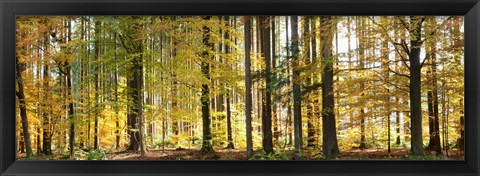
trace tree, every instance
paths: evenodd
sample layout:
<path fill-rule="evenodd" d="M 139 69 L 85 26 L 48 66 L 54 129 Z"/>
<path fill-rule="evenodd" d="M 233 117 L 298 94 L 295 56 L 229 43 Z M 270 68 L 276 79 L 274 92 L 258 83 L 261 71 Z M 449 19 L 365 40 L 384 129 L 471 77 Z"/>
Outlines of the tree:
<path fill-rule="evenodd" d="M 427 79 L 429 80 L 427 84 L 428 92 L 427 90 L 428 108 L 429 135 L 429 144 L 427 148 L 434 151 L 438 154 L 441 154 L 440 138 L 439 119 L 438 99 L 437 86 L 437 73 L 436 69 L 437 65 L 436 56 L 437 55 L 436 51 L 435 40 L 432 38 L 426 41 L 427 49 L 427 55 L 425 59 L 428 59 L 430 66 L 427 71 Z M 435 27 L 435 18 L 432 17 L 428 17 L 427 22 Z"/>
<path fill-rule="evenodd" d="M 410 49 L 404 49 L 408 54 L 409 66 L 408 66 L 410 74 L 409 77 L 409 85 L 410 107 L 411 129 L 411 151 L 413 155 L 422 155 L 424 152 L 422 134 L 422 127 L 421 104 L 421 69 L 425 60 L 420 63 L 420 56 L 421 46 L 423 42 L 422 39 L 422 25 L 426 17 L 412 16 L 410 18 L 410 24 L 408 25 L 404 22 L 404 27 L 408 28 L 410 35 Z M 408 47 L 404 42 L 403 46 Z"/>
<path fill-rule="evenodd" d="M 323 151 L 325 158 L 332 158 L 336 156 L 339 152 L 336 131 L 336 126 L 334 110 L 333 78 L 333 63 L 332 50 L 333 32 L 336 26 L 334 20 L 336 20 L 329 16 L 321 16 L 320 19 L 321 33 L 321 38 L 322 44 L 321 49 L 323 62 L 322 79 L 322 109 Z"/>
<path fill-rule="evenodd" d="M 294 132 L 295 158 L 296 160 L 301 159 L 300 154 L 302 147 L 302 123 L 301 116 L 302 118 L 301 111 L 301 95 L 300 84 L 298 80 L 300 75 L 299 62 L 299 47 L 298 24 L 298 16 L 291 16 L 291 28 L 292 40 L 291 45 L 292 55 L 291 57 L 293 58 L 292 63 L 293 74 L 292 78 L 293 86 L 292 90 L 293 92 L 293 100 L 294 106 L 293 104 L 294 124 Z"/>
<path fill-rule="evenodd" d="M 266 86 L 264 98 L 265 100 L 264 104 L 265 108 L 264 112 L 262 115 L 263 140 L 262 143 L 263 148 L 266 153 L 273 153 L 272 132 L 272 102 L 271 98 L 272 94 L 271 77 L 271 54 L 270 49 L 271 51 L 270 32 L 270 17 L 262 16 L 261 15 L 260 19 L 262 26 L 261 42 L 262 44 L 262 55 L 265 60 L 265 82 Z"/>
<path fill-rule="evenodd" d="M 100 116 L 99 110 L 100 106 L 99 79 L 99 73 L 100 75 L 99 69 L 101 65 L 97 64 L 93 66 L 95 71 L 94 80 L 94 87 L 95 91 L 94 95 L 95 99 L 94 112 L 94 149 L 99 149 L 100 142 L 99 137 L 99 114 Z M 97 63 L 100 61 L 100 52 L 101 32 L 101 20 L 96 18 L 94 18 L 95 24 L 95 29 L 94 27 L 95 32 L 94 53 L 94 58 Z"/>
<path fill-rule="evenodd" d="M 142 18 L 135 16 L 137 17 L 124 17 L 120 23 L 124 22 L 124 29 L 119 34 L 120 39 L 131 63 L 129 69 L 129 70 L 133 70 L 133 74 L 127 74 L 127 84 L 129 91 L 128 95 L 132 99 L 132 103 L 129 106 L 129 114 L 127 114 L 130 139 L 128 150 L 139 151 L 140 149 L 142 158 L 145 154 L 145 150 L 143 134 L 143 98 L 142 94 L 143 78 L 143 39 L 140 32 L 142 29 Z"/>
<path fill-rule="evenodd" d="M 24 92 L 24 88 L 22 75 L 21 72 L 25 71 L 25 63 L 21 63 L 19 60 L 19 53 L 17 53 L 16 60 L 16 80 L 17 86 L 16 95 L 19 101 L 20 113 L 21 118 L 22 122 L 22 132 L 24 141 L 26 148 L 26 158 L 30 158 L 33 154 L 31 144 L 30 135 L 29 131 L 26 104 Z"/>
<path fill-rule="evenodd" d="M 210 115 L 210 98 L 209 83 L 202 83 L 202 95 L 201 99 L 202 109 L 202 121 L 203 125 L 202 146 L 201 151 L 204 153 L 214 153 L 214 150 L 212 144 L 211 122 Z M 203 76 L 210 82 L 210 67 L 209 60 L 213 59 L 211 55 L 209 54 L 209 50 L 214 50 L 214 45 L 210 40 L 211 32 L 209 27 L 205 25 L 203 28 L 203 38 L 202 42 L 205 48 L 202 53 L 202 57 L 203 61 L 201 63 L 201 68 Z M 202 20 L 210 20 L 212 16 L 204 16 Z"/>
<path fill-rule="evenodd" d="M 252 86 L 251 79 L 251 69 L 250 71 L 251 64 L 250 60 L 251 38 L 251 24 L 250 17 L 248 16 L 244 18 L 245 22 L 244 28 L 245 42 L 245 85 L 246 89 L 245 98 L 245 103 L 246 125 L 246 136 L 247 158 L 251 157 L 253 153 L 252 130 L 252 94 L 251 90 Z"/>

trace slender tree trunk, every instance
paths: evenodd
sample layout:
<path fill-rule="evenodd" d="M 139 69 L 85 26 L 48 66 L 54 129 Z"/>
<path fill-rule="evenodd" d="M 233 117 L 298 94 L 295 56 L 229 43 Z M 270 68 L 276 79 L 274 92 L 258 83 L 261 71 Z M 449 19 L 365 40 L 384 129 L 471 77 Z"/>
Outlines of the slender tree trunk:
<path fill-rule="evenodd" d="M 94 115 L 94 148 L 95 150 L 99 149 L 99 131 L 98 127 L 99 119 L 99 102 L 100 104 L 99 95 L 99 68 L 101 63 L 96 63 L 94 66 L 95 70 L 94 77 L 94 83 L 95 95 L 94 93 L 95 98 Z M 100 43 L 101 37 L 100 39 L 101 31 L 101 22 L 99 19 L 95 19 L 95 41 L 94 50 L 95 54 L 94 57 L 96 62 L 100 61 Z"/>
<path fill-rule="evenodd" d="M 306 104 L 307 116 L 307 147 L 315 147 L 316 145 L 316 135 L 315 123 L 316 123 L 314 115 L 314 109 L 313 105 L 311 101 L 307 100 Z M 305 54 L 307 58 L 306 61 L 306 65 L 310 65 L 313 64 L 312 58 L 310 54 L 311 35 L 310 28 L 309 30 L 310 24 L 310 17 L 305 16 L 307 17 L 304 17 L 303 26 L 303 39 L 304 43 L 303 46 Z M 306 83 L 308 86 L 312 85 L 313 73 L 310 78 L 307 78 Z M 309 98 L 312 96 L 308 96 Z"/>
<path fill-rule="evenodd" d="M 428 111 L 429 133 L 429 144 L 427 148 L 436 152 L 437 156 L 441 154 L 440 133 L 439 127 L 438 106 L 437 80 L 436 71 L 436 50 L 435 41 L 431 40 L 427 40 L 427 54 L 429 61 L 431 65 L 427 72 L 427 76 L 430 81 L 428 81 L 428 86 L 429 90 L 427 91 L 428 107 Z M 429 21 L 433 21 L 435 19 L 429 19 Z"/>
<path fill-rule="evenodd" d="M 293 78 L 293 98 L 294 106 L 293 104 L 294 126 L 294 137 L 295 143 L 294 141 L 295 149 L 295 159 L 297 160 L 301 159 L 300 154 L 302 150 L 302 121 L 301 116 L 302 118 L 301 111 L 301 94 L 300 85 L 298 81 L 300 75 L 300 71 L 298 67 L 299 63 L 299 47 L 298 24 L 298 16 L 291 16 L 292 44 L 292 56 L 293 62 L 292 60 Z"/>
<path fill-rule="evenodd" d="M 358 49 L 359 69 L 364 69 L 365 61 L 366 63 L 365 48 L 365 32 L 366 28 L 365 19 L 367 17 L 357 17 L 357 27 L 358 41 L 359 41 L 358 45 Z M 360 108 L 360 142 L 359 149 L 363 149 L 367 148 L 366 145 L 366 137 L 365 112 L 365 108 L 363 103 Z M 362 81 L 360 84 L 360 92 L 361 90 L 360 98 L 362 98 L 362 100 L 365 95 L 364 92 L 365 86 L 365 82 Z"/>
<path fill-rule="evenodd" d="M 321 113 L 320 109 L 321 109 L 320 97 L 319 97 L 321 94 L 319 90 L 318 91 L 314 91 L 313 102 L 313 122 L 316 127 L 314 129 L 313 138 L 315 139 L 314 144 L 317 146 L 320 140 L 321 140 L 319 134 L 319 121 L 321 117 Z M 316 17 L 311 17 L 312 33 L 312 62 L 314 64 L 319 62 L 319 60 L 317 57 L 317 53 L 319 53 L 317 47 L 317 42 L 316 42 L 318 35 L 316 21 Z M 313 79 L 314 84 L 315 83 L 319 83 L 321 82 L 320 77 L 319 79 L 316 75 Z M 314 78 L 317 77 L 316 79 Z"/>
<path fill-rule="evenodd" d="M 236 148 L 234 146 L 232 131 L 232 126 L 231 107 L 231 90 L 227 90 L 227 92 L 225 96 L 226 98 L 226 109 L 227 129 L 227 141 L 228 143 L 226 148 L 228 149 L 232 149 Z M 230 47 L 228 44 L 225 44 L 225 53 L 227 54 L 231 54 Z M 227 26 L 231 26 L 230 18 L 228 16 L 224 16 L 226 23 L 227 21 Z M 225 37 L 223 37 L 227 40 L 231 40 L 231 38 L 228 31 L 226 32 L 225 33 Z"/>
<path fill-rule="evenodd" d="M 289 16 L 285 16 L 285 22 L 286 30 L 285 34 L 286 40 L 286 45 L 287 51 L 286 49 L 287 69 L 287 77 L 288 75 L 287 82 L 288 86 L 292 86 L 293 87 L 291 83 L 291 64 L 290 60 L 292 59 L 290 55 L 291 46 L 289 42 L 289 37 L 288 32 L 289 34 L 289 28 L 290 28 L 288 23 L 289 19 Z M 291 146 L 293 142 L 293 138 L 291 126 L 292 122 L 292 111 L 291 98 L 289 97 L 288 96 L 286 104 L 287 108 L 287 114 L 286 129 L 288 137 L 288 141 L 287 145 Z"/>
<path fill-rule="evenodd" d="M 26 157 L 27 159 L 32 157 L 33 155 L 32 149 L 31 147 L 31 143 L 28 124 L 27 112 L 25 96 L 24 91 L 23 78 L 21 72 L 25 70 L 25 63 L 20 63 L 19 60 L 18 55 L 16 58 L 16 80 L 18 87 L 18 91 L 16 91 L 16 95 L 19 101 L 20 113 L 21 118 L 22 122 L 22 132 L 24 144 L 26 148 Z"/>
<path fill-rule="evenodd" d="M 382 35 L 383 39 L 382 38 L 381 49 L 381 53 L 383 64 L 382 62 L 383 69 L 382 67 L 383 71 L 384 82 L 390 82 L 389 57 L 389 52 L 388 41 L 387 39 L 388 35 Z M 389 87 L 385 87 L 385 92 L 384 96 L 385 100 L 385 116 L 387 119 L 387 137 L 388 153 L 392 152 L 391 151 L 391 121 L 390 117 L 391 113 L 390 104 L 390 91 Z M 387 20 L 388 20 L 386 16 L 382 16 L 381 19 L 382 24 L 387 24 Z"/>
<path fill-rule="evenodd" d="M 245 36 L 245 84 L 246 90 L 245 94 L 246 120 L 246 137 L 247 155 L 247 159 L 251 157 L 253 153 L 252 130 L 252 94 L 251 87 L 252 89 L 251 70 L 250 56 L 251 42 L 252 37 L 251 32 L 251 17 L 246 15 L 245 20 L 244 32 Z"/>
<path fill-rule="evenodd" d="M 276 16 L 270 16 L 271 20 L 271 37 L 272 41 L 271 58 L 271 66 L 275 71 L 276 67 L 277 59 L 278 59 L 276 55 L 276 43 L 277 38 L 276 36 L 277 34 L 276 29 L 277 31 L 276 24 Z M 279 127 L 280 126 L 279 121 L 279 117 L 277 111 L 277 104 L 276 102 L 272 102 L 272 118 L 273 134 L 274 144 L 278 142 L 280 134 Z M 276 93 L 277 89 L 272 87 L 272 94 Z M 275 75 L 271 74 L 271 75 L 270 79 L 274 79 Z"/>
<path fill-rule="evenodd" d="M 114 91 L 115 97 L 115 115 L 116 119 L 115 126 L 115 133 L 116 137 L 115 144 L 115 148 L 118 149 L 120 148 L 120 144 L 121 136 L 120 128 L 119 105 L 118 93 L 119 83 L 120 85 L 118 78 L 118 62 L 116 62 L 115 65 L 114 82 L 115 80 L 115 93 Z M 114 60 L 117 61 L 117 44 L 116 46 L 117 40 L 117 36 L 116 34 L 112 34 L 114 35 L 114 44 L 115 42 L 114 49 Z"/>
<path fill-rule="evenodd" d="M 45 94 L 43 100 L 43 120 L 42 118 L 43 124 L 43 139 L 42 143 L 43 153 L 45 155 L 52 155 L 51 142 L 52 133 L 51 128 L 51 108 L 52 108 L 50 103 L 51 98 L 51 94 L 50 83 L 50 73 L 49 64 L 48 59 L 47 61 L 48 56 L 47 52 L 49 51 L 49 38 L 48 34 L 45 34 L 44 41 L 43 40 L 44 50 L 46 52 L 43 52 L 44 56 L 42 57 L 44 58 L 43 63 L 44 67 L 43 76 L 43 85 L 45 92 Z"/>

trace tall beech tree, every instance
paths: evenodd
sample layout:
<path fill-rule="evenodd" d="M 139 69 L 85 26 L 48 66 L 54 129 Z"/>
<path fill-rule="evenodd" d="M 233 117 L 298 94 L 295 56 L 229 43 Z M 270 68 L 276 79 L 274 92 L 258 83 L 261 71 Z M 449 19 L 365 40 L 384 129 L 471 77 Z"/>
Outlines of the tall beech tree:
<path fill-rule="evenodd" d="M 131 63 L 128 69 L 133 71 L 133 73 L 127 73 L 127 82 L 128 94 L 132 101 L 129 105 L 129 113 L 127 117 L 130 139 L 128 150 L 141 151 L 141 156 L 145 156 L 145 149 L 143 135 L 143 95 L 142 91 L 143 83 L 143 39 L 140 32 L 143 28 L 142 23 L 142 19 L 139 17 L 125 17 L 121 20 L 125 22 L 123 29 L 119 35 L 122 44 L 126 51 L 127 57 Z"/>
<path fill-rule="evenodd" d="M 264 112 L 262 115 L 262 126 L 263 138 L 262 142 L 263 148 L 266 153 L 270 153 L 273 152 L 272 131 L 272 97 L 271 74 L 271 43 L 270 39 L 271 35 L 270 23 L 271 19 L 267 16 L 262 16 L 258 19 L 260 19 L 262 31 L 261 35 L 262 39 L 261 38 L 262 48 L 262 55 L 265 60 L 265 83 L 266 87 L 264 93 L 265 93 L 264 98 L 265 99 L 264 106 L 265 107 Z"/>
<path fill-rule="evenodd" d="M 251 58 L 250 54 L 251 44 L 251 18 L 247 16 L 247 17 L 244 18 L 245 23 L 244 27 L 245 43 L 245 91 L 246 89 L 245 98 L 245 102 L 246 124 L 246 142 L 247 158 L 251 157 L 253 153 L 252 128 L 252 94 L 251 87 L 252 89 L 251 70 Z"/>
<path fill-rule="evenodd" d="M 201 102 L 203 131 L 202 138 L 202 146 L 201 151 L 204 153 L 214 153 L 214 150 L 212 144 L 211 120 L 210 111 L 210 83 L 202 83 L 202 89 Z M 210 42 L 211 36 L 211 28 L 205 25 L 203 28 L 203 37 L 202 42 L 204 47 L 204 51 L 202 53 L 202 57 L 201 68 L 203 76 L 210 82 L 210 60 L 213 60 L 212 56 L 208 50 L 214 50 L 214 43 Z M 212 16 L 204 16 L 202 20 L 210 20 Z"/>
<path fill-rule="evenodd" d="M 320 33 L 321 37 L 321 41 L 325 41 L 321 44 L 322 60 L 323 67 L 322 74 L 322 117 L 323 151 L 325 157 L 330 158 L 334 157 L 340 153 L 338 146 L 336 130 L 336 126 L 334 110 L 333 77 L 333 69 L 332 44 L 334 32 L 336 25 L 334 17 L 328 16 L 321 16 L 320 19 L 321 32 Z"/>

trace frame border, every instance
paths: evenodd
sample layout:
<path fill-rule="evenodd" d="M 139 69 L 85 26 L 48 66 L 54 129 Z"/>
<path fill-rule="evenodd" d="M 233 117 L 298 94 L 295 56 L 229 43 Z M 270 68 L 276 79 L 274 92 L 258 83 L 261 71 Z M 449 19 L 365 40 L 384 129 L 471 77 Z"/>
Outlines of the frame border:
<path fill-rule="evenodd" d="M 443 176 L 450 175 L 479 176 L 480 162 L 479 108 L 479 97 L 480 64 L 478 60 L 480 56 L 480 5 L 479 0 L 298 0 L 193 0 L 107 0 L 100 1 L 88 0 L 0 0 L 0 139 L 0 175 L 104 175 L 174 175 L 178 176 L 195 175 L 296 175 L 323 175 L 327 176 L 364 175 L 428 175 Z M 15 66 L 15 19 L 16 15 L 461 15 L 465 17 L 465 139 L 465 161 L 15 161 L 15 155 L 15 128 L 15 93 Z"/>

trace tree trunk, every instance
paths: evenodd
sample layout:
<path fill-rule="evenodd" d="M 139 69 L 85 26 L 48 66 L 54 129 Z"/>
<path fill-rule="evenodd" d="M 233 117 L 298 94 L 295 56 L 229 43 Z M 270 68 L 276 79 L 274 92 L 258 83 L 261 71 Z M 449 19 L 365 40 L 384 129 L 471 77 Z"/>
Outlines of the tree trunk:
<path fill-rule="evenodd" d="M 299 47 L 298 24 L 298 16 L 291 16 L 292 44 L 292 56 L 293 62 L 292 60 L 293 78 L 293 100 L 294 104 L 293 108 L 294 122 L 294 131 L 295 159 L 297 160 L 301 159 L 300 154 L 302 150 L 302 131 L 301 98 L 301 94 L 300 85 L 298 81 L 300 75 L 300 71 L 298 67 L 299 63 Z"/>
<path fill-rule="evenodd" d="M 367 17 L 357 17 L 357 26 L 358 40 L 359 42 L 358 47 L 359 65 L 359 69 L 364 69 L 365 61 L 366 63 L 365 48 L 365 32 L 366 28 L 365 19 Z M 359 149 L 363 149 L 362 150 L 366 148 L 366 138 L 365 111 L 365 104 L 362 104 L 360 108 L 360 142 Z M 360 84 L 360 89 L 361 93 L 360 95 L 360 99 L 363 99 L 365 95 L 364 92 L 365 87 L 365 83 L 363 80 Z"/>
<path fill-rule="evenodd" d="M 33 155 L 32 149 L 31 147 L 31 143 L 29 131 L 27 114 L 26 103 L 24 92 L 23 78 L 21 72 L 25 70 L 25 63 L 20 63 L 19 60 L 18 55 L 16 58 L 16 80 L 18 87 L 18 91 L 16 91 L 16 95 L 19 101 L 20 113 L 21 118 L 22 122 L 22 132 L 24 144 L 26 148 L 26 158 L 28 159 L 32 157 Z"/>
<path fill-rule="evenodd" d="M 316 145 L 316 139 L 315 118 L 313 112 L 314 111 L 312 102 L 308 100 L 306 101 L 307 119 L 307 147 L 315 147 Z M 310 65 L 313 64 L 312 60 L 313 60 L 311 56 L 310 57 L 310 52 L 311 34 L 309 27 L 310 27 L 310 18 L 312 17 L 306 17 L 305 15 L 303 22 L 303 38 L 304 44 L 303 43 L 304 52 L 305 56 L 306 54 L 306 65 Z M 305 84 L 311 86 L 312 84 L 313 73 L 309 79 L 308 77 Z M 312 96 L 306 96 L 309 98 Z"/>
<path fill-rule="evenodd" d="M 247 155 L 247 159 L 251 157 L 253 153 L 252 130 L 252 94 L 251 87 L 252 89 L 251 72 L 250 68 L 251 66 L 250 60 L 251 38 L 251 17 L 247 16 L 245 19 L 244 34 L 245 32 L 245 83 L 246 91 L 245 95 L 246 121 L 246 137 Z"/>
<path fill-rule="evenodd" d="M 437 84 L 436 67 L 436 50 L 435 41 L 431 40 L 427 40 L 427 56 L 431 56 L 425 59 L 429 59 L 431 66 L 427 72 L 427 76 L 430 81 L 428 81 L 429 87 L 428 85 L 429 90 L 427 92 L 428 105 L 429 139 L 429 144 L 427 148 L 436 152 L 437 156 L 441 154 L 440 134 L 439 125 L 438 102 Z M 430 19 L 431 22 L 435 19 Z"/>
<path fill-rule="evenodd" d="M 143 68 L 142 64 L 143 54 L 142 55 L 143 50 L 141 37 L 138 32 L 142 29 L 141 21 L 140 17 L 136 17 L 126 18 L 126 20 L 131 20 L 133 23 L 131 28 L 125 29 L 125 36 L 121 36 L 122 44 L 126 48 L 127 54 L 132 58 L 131 62 L 132 62 L 131 66 L 127 69 L 134 71 L 131 73 L 127 74 L 127 85 L 128 95 L 133 102 L 132 104 L 127 106 L 128 111 L 127 118 L 127 123 L 129 134 L 130 141 L 127 150 L 136 151 L 141 150 L 141 156 L 145 155 L 145 149 L 143 145 L 143 130 L 142 125 L 143 119 L 142 115 L 143 109 L 142 87 L 143 83 L 142 78 L 143 78 L 142 73 Z"/>
<path fill-rule="evenodd" d="M 285 31 L 286 42 L 286 46 L 287 50 L 286 51 L 287 67 L 287 77 L 288 75 L 287 82 L 288 86 L 292 86 L 293 87 L 291 84 L 291 71 L 290 60 L 292 59 L 290 55 L 291 45 L 289 45 L 289 37 L 288 32 L 289 34 L 289 28 L 290 28 L 288 24 L 289 18 L 288 16 L 285 16 L 286 32 Z M 289 97 L 288 96 L 286 104 L 287 108 L 287 113 L 286 128 L 287 134 L 286 139 L 288 136 L 288 140 L 287 145 L 291 146 L 293 142 L 293 138 L 291 126 L 292 122 L 292 111 L 291 98 Z"/>
<path fill-rule="evenodd" d="M 99 149 L 99 131 L 98 127 L 99 119 L 99 102 L 100 104 L 99 95 L 99 71 L 100 63 L 98 63 L 94 65 L 94 85 L 95 92 L 94 97 L 95 97 L 94 116 L 94 148 L 95 150 Z M 101 22 L 99 19 L 95 19 L 95 34 L 94 57 L 97 62 L 100 60 L 100 44 L 101 26 Z"/>
<path fill-rule="evenodd" d="M 210 98 L 209 83 L 202 83 L 202 95 L 201 99 L 202 111 L 202 121 L 203 125 L 202 146 L 201 151 L 204 153 L 214 153 L 214 150 L 212 144 L 211 122 L 210 111 Z M 210 65 L 208 60 L 213 60 L 213 56 L 208 53 L 208 51 L 204 51 L 202 54 L 204 61 L 201 62 L 201 68 L 203 76 L 207 78 L 210 82 Z M 203 26 L 203 45 L 209 49 L 214 51 L 214 44 L 210 40 L 210 28 L 207 26 Z M 203 19 L 209 21 L 211 17 L 206 15 Z"/>
<path fill-rule="evenodd" d="M 333 34 L 333 30 L 335 26 L 334 22 L 330 16 L 320 16 L 321 28 L 321 41 L 326 41 L 322 43 L 322 52 L 323 64 L 324 66 L 322 72 L 322 111 L 323 119 L 322 117 L 323 133 L 323 151 L 325 158 L 332 158 L 336 156 L 339 152 L 337 141 L 336 130 L 336 126 L 334 110 L 333 77 L 332 46 Z"/>
<path fill-rule="evenodd" d="M 51 99 L 51 91 L 49 83 L 50 81 L 50 74 L 49 63 L 47 60 L 48 56 L 47 55 L 49 43 L 50 42 L 48 34 L 45 34 L 44 43 L 43 42 L 45 52 L 43 52 L 44 56 L 42 57 L 44 58 L 43 62 L 44 66 L 43 77 L 43 86 L 46 93 L 45 94 L 43 100 L 43 120 L 42 118 L 43 124 L 43 139 L 42 143 L 43 153 L 45 155 L 50 155 L 52 154 L 51 143 L 52 133 L 50 124 L 51 120 L 51 109 L 52 107 L 50 103 L 49 103 Z"/>
<path fill-rule="evenodd" d="M 388 36 L 389 38 L 389 36 L 385 34 L 381 36 L 383 37 L 381 44 L 382 69 L 383 69 L 384 82 L 390 82 L 389 57 Z M 387 139 L 388 153 L 392 152 L 391 151 L 391 121 L 390 117 L 391 113 L 390 104 L 390 91 L 389 86 L 386 86 L 384 91 L 385 111 L 385 118 L 387 118 Z M 386 16 L 382 16 L 381 19 L 381 23 L 383 24 L 387 24 L 388 20 Z"/>
<path fill-rule="evenodd" d="M 410 19 L 410 51 L 409 55 L 410 69 L 410 80 L 409 87 L 410 105 L 411 127 L 411 151 L 413 155 L 423 155 L 424 152 L 422 134 L 422 127 L 421 104 L 421 76 L 420 53 L 422 43 L 421 38 L 421 34 L 422 26 L 420 17 L 412 16 Z"/>
<path fill-rule="evenodd" d="M 272 130 L 272 104 L 271 97 L 272 93 L 271 80 L 271 55 L 270 48 L 271 50 L 270 37 L 270 17 L 264 16 L 260 16 L 260 20 L 262 24 L 262 28 L 263 32 L 261 36 L 262 38 L 262 54 L 265 60 L 266 69 L 265 72 L 266 73 L 265 84 L 266 84 L 264 97 L 265 101 L 264 105 L 265 107 L 264 112 L 262 118 L 263 138 L 262 143 L 263 148 L 266 153 L 273 153 Z"/>

